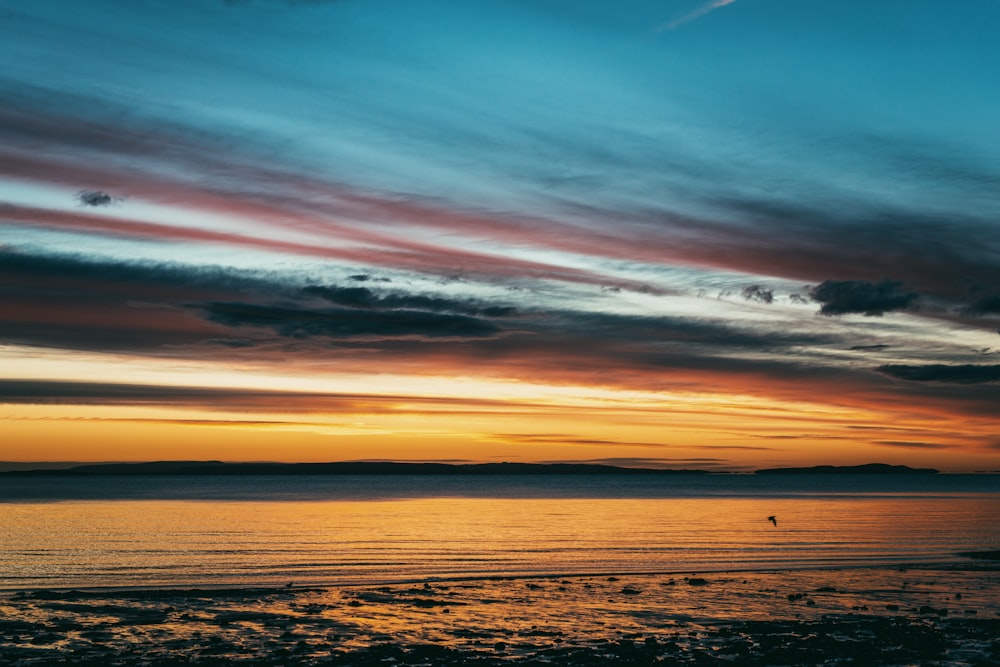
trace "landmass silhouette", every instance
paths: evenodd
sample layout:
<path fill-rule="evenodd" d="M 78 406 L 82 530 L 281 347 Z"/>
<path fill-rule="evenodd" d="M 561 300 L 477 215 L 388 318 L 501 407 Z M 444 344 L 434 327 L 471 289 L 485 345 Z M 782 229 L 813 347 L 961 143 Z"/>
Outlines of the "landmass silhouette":
<path fill-rule="evenodd" d="M 17 476 L 150 475 L 450 475 L 684 475 L 735 474 L 697 469 L 631 468 L 599 464 L 571 463 L 515 463 L 511 462 L 466 464 L 362 461 L 304 463 L 194 461 L 156 461 L 137 463 L 105 463 L 78 465 L 66 468 L 3 471 L 0 475 Z M 855 466 L 835 466 L 825 465 L 802 468 L 773 468 L 757 470 L 756 474 L 936 474 L 939 470 L 873 463 Z"/>

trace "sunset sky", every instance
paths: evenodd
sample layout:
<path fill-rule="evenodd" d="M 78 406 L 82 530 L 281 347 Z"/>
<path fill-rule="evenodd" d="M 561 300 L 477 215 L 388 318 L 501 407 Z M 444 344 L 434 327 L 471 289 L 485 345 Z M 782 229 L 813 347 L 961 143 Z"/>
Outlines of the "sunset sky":
<path fill-rule="evenodd" d="M 727 470 L 793 465 L 887 462 L 961 471 L 1000 470 L 1000 1 L 993 0 L 714 0 L 0 0 L 0 461 L 270 460 L 573 461 Z"/>

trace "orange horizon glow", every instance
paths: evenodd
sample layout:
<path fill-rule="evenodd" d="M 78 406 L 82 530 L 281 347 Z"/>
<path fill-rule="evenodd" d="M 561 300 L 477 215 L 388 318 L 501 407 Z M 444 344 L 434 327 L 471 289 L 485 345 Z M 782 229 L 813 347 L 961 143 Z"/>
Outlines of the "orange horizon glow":
<path fill-rule="evenodd" d="M 993 452 L 975 445 L 991 436 L 991 419 L 965 416 L 964 433 L 952 432 L 948 413 L 925 406 L 895 406 L 880 396 L 851 395 L 836 404 L 789 400 L 787 383 L 749 387 L 742 393 L 714 393 L 692 390 L 694 376 L 685 381 L 686 390 L 669 392 L 609 387 L 480 380 L 473 378 L 402 376 L 370 378 L 333 374 L 320 383 L 272 374 L 256 373 L 257 388 L 225 386 L 225 372 L 216 379 L 211 394 L 169 398 L 161 405 L 153 398 L 115 398 L 79 404 L 66 397 L 53 404 L 8 401 L 4 408 L 5 445 L 2 460 L 10 462 L 200 460 L 299 462 L 366 460 L 494 462 L 605 462 L 634 467 L 690 468 L 734 472 L 780 466 L 849 465 L 877 462 L 968 472 L 990 469 Z M 400 389 L 396 394 L 375 393 L 388 385 Z M 280 384 L 282 389 L 262 390 L 265 383 Z"/>

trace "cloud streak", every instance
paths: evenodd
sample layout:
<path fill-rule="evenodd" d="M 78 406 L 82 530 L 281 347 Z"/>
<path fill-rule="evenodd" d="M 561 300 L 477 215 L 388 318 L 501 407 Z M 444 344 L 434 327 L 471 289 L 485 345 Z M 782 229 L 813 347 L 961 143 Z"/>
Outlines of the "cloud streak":
<path fill-rule="evenodd" d="M 675 20 L 665 24 L 658 29 L 658 31 L 671 30 L 693 21 L 717 9 L 733 4 L 736 0 L 712 0 Z"/>
<path fill-rule="evenodd" d="M 954 384 L 972 384 L 1000 382 L 1000 365 L 980 365 L 966 364 L 958 365 L 931 364 L 927 365 L 886 365 L 876 368 L 879 372 L 899 379 L 911 382 L 934 382 Z"/>

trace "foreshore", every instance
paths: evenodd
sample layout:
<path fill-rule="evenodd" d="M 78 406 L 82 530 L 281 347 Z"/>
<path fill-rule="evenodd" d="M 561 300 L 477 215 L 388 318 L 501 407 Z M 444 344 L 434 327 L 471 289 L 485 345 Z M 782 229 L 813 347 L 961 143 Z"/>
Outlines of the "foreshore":
<path fill-rule="evenodd" d="M 655 575 L 578 576 L 310 588 L 257 588 L 24 591 L 0 596 L 0 655 L 10 667 L 57 664 L 126 666 L 191 665 L 715 665 L 1000 665 L 1000 563 L 986 561 L 944 565 L 934 564 L 868 568 Z"/>

